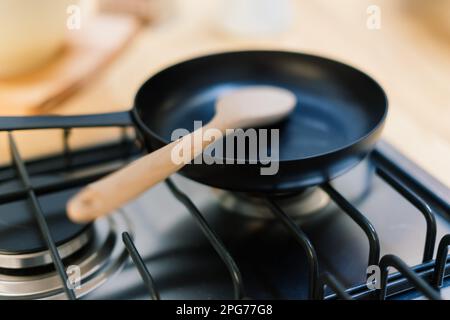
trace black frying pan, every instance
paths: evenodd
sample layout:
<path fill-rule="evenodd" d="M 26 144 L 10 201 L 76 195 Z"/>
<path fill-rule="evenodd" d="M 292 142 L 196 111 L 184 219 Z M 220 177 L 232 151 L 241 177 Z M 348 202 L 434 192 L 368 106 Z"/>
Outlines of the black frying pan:
<path fill-rule="evenodd" d="M 178 128 L 193 129 L 194 120 L 201 120 L 205 124 L 214 115 L 214 103 L 218 96 L 226 90 L 249 85 L 272 85 L 288 89 L 295 93 L 299 105 L 288 119 L 276 125 L 280 130 L 279 172 L 275 175 L 260 175 L 260 164 L 189 164 L 180 172 L 185 176 L 205 184 L 220 188 L 248 192 L 276 192 L 295 191 L 333 179 L 356 165 L 371 151 L 382 130 L 387 112 L 387 98 L 381 87 L 367 75 L 347 65 L 320 57 L 298 53 L 269 51 L 247 51 L 216 54 L 182 62 L 157 73 L 144 84 L 136 95 L 134 107 L 130 112 L 83 116 L 0 117 L 0 130 L 66 127 L 124 126 L 134 124 L 150 152 L 169 143 L 172 131 Z"/>

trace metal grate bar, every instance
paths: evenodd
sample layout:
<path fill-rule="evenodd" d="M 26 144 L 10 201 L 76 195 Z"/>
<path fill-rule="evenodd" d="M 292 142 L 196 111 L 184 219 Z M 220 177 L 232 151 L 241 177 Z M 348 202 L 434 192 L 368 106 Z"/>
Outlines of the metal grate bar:
<path fill-rule="evenodd" d="M 322 295 L 320 291 L 319 284 L 319 271 L 318 260 L 316 252 L 312 244 L 306 235 L 301 229 L 278 205 L 273 199 L 267 198 L 267 204 L 277 218 L 279 218 L 281 221 L 302 247 L 306 253 L 308 261 L 309 267 L 309 299 L 322 299 Z"/>
<path fill-rule="evenodd" d="M 131 150 L 127 148 L 129 147 L 128 140 L 129 142 L 128 128 L 126 127 L 121 127 L 121 135 L 120 142 L 123 148 L 129 152 L 127 152 L 128 154 Z"/>
<path fill-rule="evenodd" d="M 436 257 L 434 273 L 433 278 L 433 284 L 436 288 L 440 288 L 442 286 L 445 272 L 445 268 L 448 257 L 448 251 L 450 244 L 450 234 L 448 234 L 442 238 L 439 244 L 437 253 Z"/>
<path fill-rule="evenodd" d="M 430 206 L 418 195 L 402 183 L 392 174 L 384 168 L 378 167 L 376 171 L 378 175 L 411 203 L 422 213 L 426 221 L 427 228 L 426 235 L 423 258 L 423 262 L 431 261 L 433 259 L 433 255 L 435 246 L 436 236 L 437 231 L 436 222 L 433 212 Z"/>
<path fill-rule="evenodd" d="M 76 295 L 72 288 L 69 288 L 67 275 L 65 271 L 63 263 L 50 232 L 38 200 L 32 186 L 23 161 L 21 158 L 13 137 L 11 133 L 8 133 L 9 144 L 14 163 L 17 169 L 19 175 L 26 189 L 33 208 L 32 212 L 40 230 L 42 236 L 50 252 L 53 262 L 62 282 L 63 288 L 67 296 L 71 300 L 76 300 Z"/>
<path fill-rule="evenodd" d="M 434 300 L 440 300 L 442 299 L 438 292 L 433 289 L 427 282 L 420 277 L 415 274 L 405 262 L 398 257 L 394 255 L 386 255 L 380 259 L 381 277 L 381 289 L 379 289 L 379 300 L 385 300 L 386 296 L 387 289 L 388 269 L 390 267 L 394 267 L 416 287 L 420 291 L 428 298 Z"/>
<path fill-rule="evenodd" d="M 33 183 L 33 190 L 36 195 L 44 195 L 50 193 L 83 186 L 100 178 L 123 166 L 122 160 L 126 160 L 138 154 L 138 149 L 127 141 L 127 145 L 122 145 L 119 152 L 117 147 L 109 144 L 98 147 L 74 151 L 70 150 L 70 167 L 67 166 L 67 160 L 65 155 L 57 157 L 55 156 L 46 158 L 47 162 L 38 160 L 27 162 L 27 172 L 31 175 L 37 176 L 52 173 L 58 173 L 60 178 L 56 181 L 48 183 Z M 9 190 L 0 194 L 0 205 L 6 203 L 15 201 L 24 200 L 28 197 L 28 192 L 26 188 L 18 188 L 15 190 Z M 95 169 L 95 173 L 88 170 L 86 173 L 75 171 L 99 165 L 111 159 L 118 159 L 117 163 L 101 169 Z M 16 178 L 11 169 L 0 168 L 2 175 L 7 178 L 3 182 L 8 182 Z M 66 171 L 70 169 L 70 174 L 65 176 Z M 89 160 L 85 159 L 90 155 Z M 82 163 L 79 159 L 84 159 Z"/>
<path fill-rule="evenodd" d="M 70 168 L 71 164 L 71 152 L 70 147 L 69 140 L 71 133 L 71 129 L 65 129 L 61 130 L 63 131 L 63 154 L 65 165 L 66 168 Z"/>
<path fill-rule="evenodd" d="M 371 154 L 371 159 L 379 166 L 387 168 L 405 183 L 411 185 L 415 190 L 434 202 L 442 208 L 450 215 L 450 197 L 444 185 L 434 178 L 428 175 L 428 173 L 417 166 L 406 158 L 398 154 L 392 153 L 392 147 L 388 146 L 386 142 L 381 142 L 382 147 L 381 150 L 376 149 Z M 410 174 L 414 171 L 414 175 Z M 437 188 L 433 186 L 438 186 Z"/>
<path fill-rule="evenodd" d="M 122 159 L 127 159 L 131 156 L 140 155 L 143 151 L 136 147 L 137 146 L 129 141 L 126 146 L 111 143 L 99 145 L 93 147 L 78 149 L 75 151 L 71 150 L 70 170 L 84 169 L 90 166 L 100 166 L 109 161 L 121 162 Z M 67 173 L 66 158 L 65 160 L 64 154 L 49 156 L 44 159 L 39 160 L 37 159 L 27 161 L 27 170 L 30 175 L 50 174 L 57 173 L 63 174 Z M 15 172 L 12 171 L 10 167 L 4 167 L 0 167 L 0 179 L 2 183 L 14 180 L 16 177 Z"/>
<path fill-rule="evenodd" d="M 49 193 L 62 191 L 73 188 L 78 187 L 84 186 L 89 183 L 97 180 L 114 171 L 112 169 L 105 170 L 99 171 L 94 174 L 89 174 L 89 175 L 71 178 L 56 182 L 52 182 L 51 184 L 37 185 L 33 187 L 33 190 L 36 195 L 44 195 Z M 28 197 L 28 189 L 22 189 L 14 191 L 5 193 L 0 195 L 0 205 L 9 202 L 23 200 Z M 118 165 L 116 169 L 120 169 L 123 165 Z"/>
<path fill-rule="evenodd" d="M 242 278 L 240 271 L 232 257 L 223 244 L 219 239 L 217 235 L 211 228 L 201 213 L 189 198 L 188 196 L 180 191 L 170 179 L 166 179 L 166 183 L 173 194 L 190 212 L 213 247 L 226 265 L 231 276 L 234 289 L 234 295 L 235 299 L 241 299 L 245 298 L 245 293 L 243 285 Z"/>
<path fill-rule="evenodd" d="M 124 232 L 122 235 L 122 239 L 128 252 L 137 268 L 139 273 L 141 277 L 148 289 L 150 296 L 152 300 L 160 300 L 160 295 L 156 288 L 154 281 L 143 260 L 136 248 L 128 232 Z"/>
<path fill-rule="evenodd" d="M 326 286 L 332 289 L 335 293 L 337 297 L 343 300 L 352 300 L 352 298 L 346 291 L 345 287 L 333 276 L 327 272 L 325 272 L 322 276 L 322 283 Z"/>
<path fill-rule="evenodd" d="M 363 230 L 367 236 L 369 243 L 369 252 L 368 265 L 377 265 L 379 261 L 380 257 L 380 244 L 378 235 L 374 227 L 370 221 L 355 207 L 347 200 L 333 187 L 328 183 L 327 183 L 322 186 L 322 188 L 341 209 L 349 215 L 351 219 L 355 221 Z"/>

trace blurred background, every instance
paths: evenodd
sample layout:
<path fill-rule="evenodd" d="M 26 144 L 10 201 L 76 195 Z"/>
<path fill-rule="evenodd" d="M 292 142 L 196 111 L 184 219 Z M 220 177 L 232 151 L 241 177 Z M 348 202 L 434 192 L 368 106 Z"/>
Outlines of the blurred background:
<path fill-rule="evenodd" d="M 244 49 L 277 49 L 311 53 L 346 62 L 368 73 L 381 83 L 388 95 L 391 109 L 384 134 L 385 139 L 450 187 L 450 0 L 342 0 L 338 1 L 320 0 L 78 0 L 0 0 L 0 115 L 67 114 L 94 113 L 128 109 L 132 106 L 134 94 L 145 79 L 164 67 L 194 56 L 215 52 Z M 60 149 L 61 137 L 49 131 L 15 133 L 23 154 L 30 157 Z M 113 138 L 118 134 L 117 130 L 109 129 L 96 130 L 82 129 L 71 137 L 71 145 L 76 146 L 90 144 Z M 7 161 L 6 138 L 3 133 L 0 137 L 0 161 Z"/>

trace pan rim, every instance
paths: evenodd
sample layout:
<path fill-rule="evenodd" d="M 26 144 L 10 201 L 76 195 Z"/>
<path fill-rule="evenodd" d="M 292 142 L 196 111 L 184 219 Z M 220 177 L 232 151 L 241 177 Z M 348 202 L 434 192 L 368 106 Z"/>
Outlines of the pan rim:
<path fill-rule="evenodd" d="M 139 111 L 139 105 L 138 101 L 143 92 L 156 77 L 162 74 L 188 63 L 191 63 L 216 57 L 229 55 L 252 54 L 283 54 L 299 56 L 320 60 L 339 65 L 366 78 L 379 92 L 383 101 L 384 109 L 380 118 L 371 130 L 357 139 L 341 146 L 324 152 L 299 158 L 292 158 L 272 161 L 275 163 L 286 164 L 295 163 L 301 161 L 309 161 L 324 158 L 340 153 L 358 146 L 363 142 L 367 140 L 383 129 L 389 110 L 389 101 L 385 91 L 381 85 L 368 73 L 341 61 L 314 54 L 285 50 L 261 50 L 253 49 L 249 50 L 234 50 L 217 52 L 204 55 L 198 55 L 192 58 L 182 60 L 158 71 L 149 78 L 141 85 L 134 98 L 132 112 L 134 119 L 140 130 L 151 136 L 164 146 L 172 142 L 165 139 L 157 133 L 149 128 L 141 118 Z M 247 158 L 244 164 L 251 164 Z M 220 157 L 225 161 L 230 158 Z M 235 161 L 239 159 L 233 158 Z"/>

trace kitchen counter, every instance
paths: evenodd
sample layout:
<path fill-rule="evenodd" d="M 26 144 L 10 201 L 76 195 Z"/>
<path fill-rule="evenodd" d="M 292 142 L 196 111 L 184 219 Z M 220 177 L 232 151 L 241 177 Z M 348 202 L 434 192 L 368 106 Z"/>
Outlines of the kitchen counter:
<path fill-rule="evenodd" d="M 450 186 L 450 38 L 430 27 L 430 18 L 417 16 L 406 1 L 373 0 L 309 1 L 296 1 L 295 23 L 287 32 L 272 38 L 257 39 L 237 38 L 223 32 L 216 22 L 218 16 L 217 1 L 200 0 L 178 1 L 177 10 L 170 19 L 142 30 L 120 58 L 90 84 L 52 112 L 62 114 L 93 113 L 127 109 L 132 105 L 134 93 L 145 79 L 162 68 L 180 60 L 202 54 L 227 50 L 257 48 L 291 50 L 317 54 L 347 62 L 367 72 L 380 82 L 387 92 L 390 102 L 390 113 L 383 137 L 445 184 Z M 31 135 L 27 132 L 14 134 L 21 146 L 21 152 L 28 156 L 56 150 L 61 146 L 60 136 L 49 130 Z M 118 134 L 118 129 L 83 129 L 74 134 L 71 143 L 78 146 L 108 139 Z M 381 30 L 369 30 L 366 26 L 367 6 L 377 4 L 381 9 Z M 4 161 L 6 137 L 3 133 L 0 138 L 0 150 Z"/>

